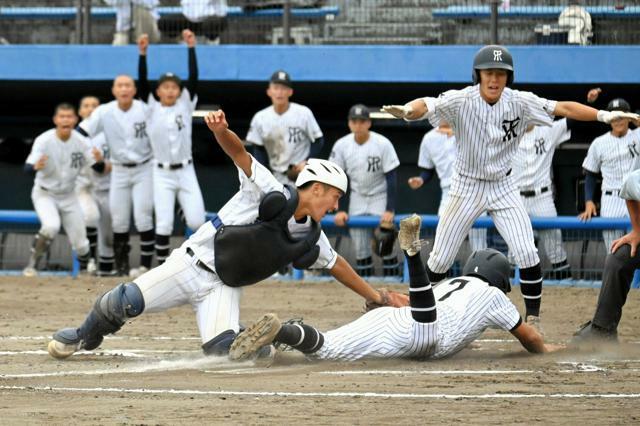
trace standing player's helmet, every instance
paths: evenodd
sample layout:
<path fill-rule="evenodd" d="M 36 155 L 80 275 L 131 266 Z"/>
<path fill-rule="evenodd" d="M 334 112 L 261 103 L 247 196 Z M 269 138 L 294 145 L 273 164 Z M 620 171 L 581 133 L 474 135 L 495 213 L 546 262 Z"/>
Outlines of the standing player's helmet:
<path fill-rule="evenodd" d="M 511 85 L 514 79 L 513 59 L 511 54 L 506 47 L 499 45 L 487 45 L 480 49 L 475 55 L 473 64 L 472 79 L 474 84 L 478 84 L 480 81 L 480 74 L 479 70 L 486 69 L 502 69 L 507 70 L 507 85 Z"/>
<path fill-rule="evenodd" d="M 320 182 L 334 187 L 346 194 L 348 186 L 348 179 L 346 174 L 342 168 L 333 162 L 327 160 L 312 158 L 310 158 L 303 169 L 299 174 L 295 182 L 296 187 L 300 187 L 309 182 Z"/>
<path fill-rule="evenodd" d="M 487 281 L 490 285 L 498 288 L 506 294 L 511 290 L 510 279 L 510 273 L 511 267 L 505 255 L 494 249 L 488 248 L 473 252 L 468 259 L 462 270 L 462 274 L 466 276 L 475 276 Z"/>
<path fill-rule="evenodd" d="M 608 103 L 607 108 L 608 111 L 615 111 L 630 112 L 631 110 L 630 104 L 624 99 L 622 98 L 615 98 Z"/>

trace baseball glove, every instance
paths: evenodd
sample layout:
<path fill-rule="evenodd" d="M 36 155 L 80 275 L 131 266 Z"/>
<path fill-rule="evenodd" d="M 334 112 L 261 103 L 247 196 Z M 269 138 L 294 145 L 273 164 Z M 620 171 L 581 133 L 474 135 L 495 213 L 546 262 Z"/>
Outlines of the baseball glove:
<path fill-rule="evenodd" d="M 382 303 L 377 303 L 373 301 L 366 301 L 365 306 L 365 312 L 381 307 L 387 306 L 394 307 L 403 307 L 409 305 L 409 296 L 405 294 L 400 293 L 383 288 L 378 290 L 378 291 L 382 297 Z"/>
<path fill-rule="evenodd" d="M 398 232 L 392 224 L 385 224 L 380 225 L 374 230 L 373 237 L 371 241 L 372 252 L 381 257 L 390 255 L 393 251 Z"/>

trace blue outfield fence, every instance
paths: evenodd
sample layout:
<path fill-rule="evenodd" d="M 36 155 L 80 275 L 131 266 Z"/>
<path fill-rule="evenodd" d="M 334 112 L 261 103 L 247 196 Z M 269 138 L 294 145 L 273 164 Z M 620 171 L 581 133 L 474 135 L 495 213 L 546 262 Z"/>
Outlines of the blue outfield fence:
<path fill-rule="evenodd" d="M 562 232 L 562 239 L 573 274 L 573 279 L 557 280 L 545 279 L 545 285 L 554 285 L 596 287 L 600 285 L 602 270 L 607 251 L 602 240 L 602 231 L 618 231 L 622 236 L 631 226 L 628 218 L 605 218 L 597 217 L 585 223 L 572 216 L 562 216 L 551 218 L 531 218 L 534 231 L 559 228 Z M 29 253 L 31 237 L 37 230 L 40 224 L 35 211 L 11 210 L 0 210 L 0 268 L 7 274 L 17 274 L 26 263 Z M 53 273 L 77 276 L 79 267 L 75 254 L 71 252 L 65 235 L 56 238 L 58 259 L 48 259 L 49 264 L 60 264 L 67 265 L 66 270 Z M 348 260 L 352 260 L 348 249 L 340 250 L 338 246 L 349 237 L 345 229 L 334 225 L 334 215 L 327 215 L 321 222 L 323 228 L 328 237 L 333 240 L 334 247 Z M 474 227 L 487 229 L 487 245 L 507 253 L 506 244 L 495 230 L 495 225 L 490 217 L 484 215 L 475 222 Z M 422 252 L 423 258 L 428 254 L 438 221 L 438 217 L 434 215 L 422 215 L 422 237 L 427 243 Z M 348 226 L 358 228 L 376 228 L 380 222 L 377 216 L 354 216 L 349 219 Z M 291 279 L 323 280 L 329 278 L 294 270 Z M 461 249 L 456 264 L 452 269 L 453 274 L 459 273 L 460 265 L 470 252 L 466 242 Z M 543 245 L 538 243 L 544 273 L 551 269 Z M 28 239 L 22 237 L 23 242 L 21 247 L 15 243 L 15 236 L 29 234 Z M 391 281 L 409 282 L 406 267 L 403 276 Z M 408 215 L 400 214 L 395 217 L 396 225 Z M 635 289 L 640 282 L 640 277 L 637 273 L 633 283 Z M 401 259 L 402 255 L 398 248 L 397 254 Z M 215 213 L 208 213 L 209 220 Z M 517 275 L 514 284 L 518 284 Z"/>

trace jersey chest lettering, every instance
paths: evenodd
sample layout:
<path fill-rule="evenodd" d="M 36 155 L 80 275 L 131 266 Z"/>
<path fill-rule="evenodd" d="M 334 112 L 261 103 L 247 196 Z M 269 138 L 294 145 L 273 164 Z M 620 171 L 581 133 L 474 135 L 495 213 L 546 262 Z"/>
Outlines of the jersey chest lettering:
<path fill-rule="evenodd" d="M 149 136 L 147 136 L 146 127 L 146 122 L 142 121 L 144 122 L 137 122 L 133 123 L 134 125 L 134 129 L 135 133 L 134 137 L 137 138 L 145 138 Z"/>
<path fill-rule="evenodd" d="M 636 158 L 634 157 L 640 156 L 640 153 L 636 141 L 631 141 L 628 145 L 628 150 L 631 157 L 632 158 Z"/>
<path fill-rule="evenodd" d="M 71 162 L 70 167 L 73 169 L 81 169 L 84 163 L 84 156 L 82 152 L 72 152 L 71 155 Z"/>
<path fill-rule="evenodd" d="M 504 131 L 504 135 L 502 139 L 503 142 L 508 142 L 512 139 L 518 137 L 516 130 L 520 122 L 520 117 L 516 117 L 515 119 L 511 120 L 506 119 L 502 121 L 502 130 Z"/>
<path fill-rule="evenodd" d="M 547 150 L 545 146 L 545 139 L 543 138 L 538 138 L 534 140 L 534 146 L 536 155 L 542 155 L 547 152 Z"/>
<path fill-rule="evenodd" d="M 180 131 L 185 127 L 185 124 L 183 118 L 181 114 L 177 114 L 175 117 L 175 122 L 179 132 Z"/>
<path fill-rule="evenodd" d="M 380 171 L 382 167 L 382 161 L 381 157 L 377 156 L 367 156 L 367 172 L 375 173 L 376 172 Z"/>
<path fill-rule="evenodd" d="M 289 127 L 288 130 L 288 142 L 292 144 L 300 143 L 304 141 L 306 138 L 305 139 L 305 134 L 302 128 L 296 127 Z"/>

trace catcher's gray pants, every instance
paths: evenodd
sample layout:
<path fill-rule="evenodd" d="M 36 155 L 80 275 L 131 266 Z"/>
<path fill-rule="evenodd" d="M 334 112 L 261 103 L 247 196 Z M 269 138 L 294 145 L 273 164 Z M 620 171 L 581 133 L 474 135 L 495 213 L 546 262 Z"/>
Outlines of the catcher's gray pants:
<path fill-rule="evenodd" d="M 640 254 L 636 253 L 635 257 L 630 257 L 630 245 L 624 245 L 615 252 L 607 255 L 604 267 L 602 285 L 599 295 L 595 314 L 592 323 L 609 331 L 615 331 L 620 321 L 622 313 L 622 309 L 626 301 L 628 293 L 630 289 L 635 270 L 640 268 Z"/>

